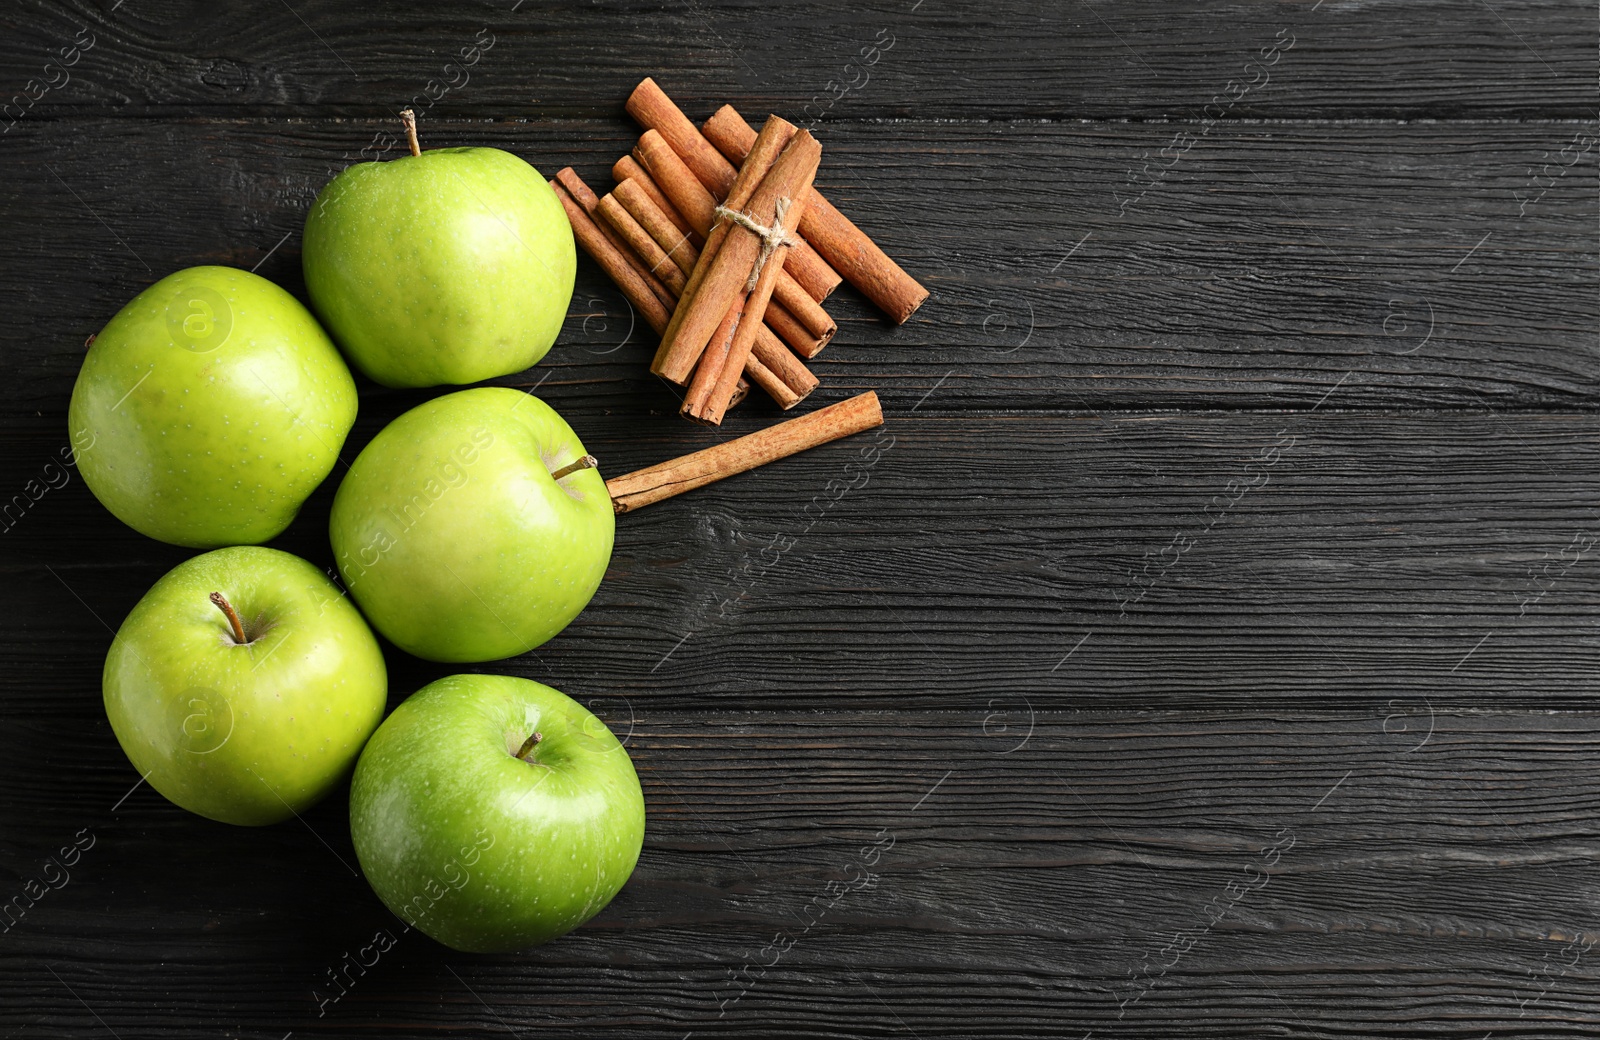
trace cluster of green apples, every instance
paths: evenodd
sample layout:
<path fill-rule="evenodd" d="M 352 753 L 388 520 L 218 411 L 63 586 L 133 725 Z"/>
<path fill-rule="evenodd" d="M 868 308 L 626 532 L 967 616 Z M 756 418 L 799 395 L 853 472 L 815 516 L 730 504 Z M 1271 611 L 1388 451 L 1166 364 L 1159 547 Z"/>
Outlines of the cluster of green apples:
<path fill-rule="evenodd" d="M 323 188 L 306 222 L 302 265 L 314 313 L 266 278 L 227 267 L 191 267 L 160 280 L 129 302 L 92 341 L 74 390 L 68 417 L 85 483 L 112 514 L 148 537 L 208 551 L 175 567 L 141 599 L 120 627 L 106 659 L 102 689 L 111 725 L 134 767 L 168 800 L 211 819 L 242 825 L 270 825 L 306 810 L 351 775 L 352 840 L 367 877 L 385 903 L 409 923 L 458 950 L 513 949 L 554 938 L 599 912 L 628 879 L 643 845 L 643 794 L 627 752 L 601 721 L 562 693 L 529 680 L 473 674 L 443 678 L 407 698 L 385 721 L 388 671 L 371 626 L 401 649 L 433 661 L 482 662 L 521 654 L 555 636 L 588 604 L 610 560 L 615 516 L 603 481 L 576 434 L 548 404 L 510 388 L 474 388 L 442 395 L 402 415 L 378 434 L 341 476 L 328 533 L 348 595 L 307 560 L 259 545 L 284 531 L 335 466 L 358 409 L 353 368 L 387 387 L 457 386 L 518 372 L 540 361 L 555 341 L 572 295 L 576 261 L 572 230 L 547 181 L 522 159 L 495 148 L 414 149 L 409 157 L 350 166 Z"/>

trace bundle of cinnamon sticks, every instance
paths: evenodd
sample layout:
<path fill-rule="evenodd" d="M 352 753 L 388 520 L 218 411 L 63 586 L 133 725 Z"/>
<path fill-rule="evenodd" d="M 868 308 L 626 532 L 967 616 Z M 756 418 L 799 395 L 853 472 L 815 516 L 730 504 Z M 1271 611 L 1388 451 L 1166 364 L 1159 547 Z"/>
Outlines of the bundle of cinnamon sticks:
<path fill-rule="evenodd" d="M 731 106 L 724 106 L 698 130 L 651 78 L 636 87 L 625 107 L 645 129 L 634 151 L 613 165 L 617 188 L 600 198 L 568 167 L 550 181 L 571 220 L 578 244 L 602 267 L 661 338 L 651 371 L 686 389 L 681 411 L 687 418 L 716 425 L 752 384 L 762 389 L 784 409 L 792 408 L 819 384 L 805 363 L 825 347 L 838 330 L 820 303 L 844 280 L 849 280 L 896 322 L 904 322 L 929 295 L 925 290 L 812 187 L 822 151 L 812 135 L 773 115 L 757 133 Z"/>

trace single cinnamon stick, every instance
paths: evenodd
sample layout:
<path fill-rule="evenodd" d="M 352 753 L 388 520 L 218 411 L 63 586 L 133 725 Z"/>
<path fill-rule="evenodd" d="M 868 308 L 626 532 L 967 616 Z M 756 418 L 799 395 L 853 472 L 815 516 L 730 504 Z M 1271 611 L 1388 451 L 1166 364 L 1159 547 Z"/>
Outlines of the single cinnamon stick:
<path fill-rule="evenodd" d="M 755 250 L 745 250 L 743 275 L 725 264 L 717 282 L 708 290 L 705 286 L 734 225 L 724 221 L 711 228 L 707 241 L 652 362 L 652 371 L 668 381 L 686 385 L 708 342 L 732 304 L 738 287 L 746 280 L 754 262 Z M 783 149 L 795 136 L 779 122 L 768 120 L 739 172 L 725 204 L 738 211 L 746 207 Z M 741 233 L 749 246 L 754 240 L 750 232 Z"/>
<path fill-rule="evenodd" d="M 670 321 L 670 312 L 623 250 L 619 250 L 582 205 L 573 198 L 560 179 L 552 179 L 550 183 L 567 214 L 578 243 L 619 288 L 632 305 L 658 333 L 664 331 Z"/>
<path fill-rule="evenodd" d="M 736 169 L 701 133 L 652 78 L 646 78 L 635 89 L 626 103 L 626 110 L 644 127 L 656 130 L 691 169 L 699 181 L 720 200 L 726 200 L 736 176 Z M 788 262 L 789 271 L 815 300 L 825 299 L 842 281 L 842 276 L 808 245 L 804 244 L 792 249 Z"/>
<path fill-rule="evenodd" d="M 601 232 L 626 259 L 670 313 L 678 301 L 678 294 L 674 293 L 633 254 L 623 239 L 603 220 L 598 218 L 599 201 L 596 195 L 570 166 L 558 172 L 556 178 L 568 192 L 571 198 L 582 207 Z"/>
<path fill-rule="evenodd" d="M 663 136 L 657 130 L 649 129 L 639 138 L 635 150 L 635 157 L 644 170 L 648 172 L 666 197 L 700 235 L 707 236 L 715 222 L 714 209 L 718 199 L 699 180 Z"/>
<path fill-rule="evenodd" d="M 567 213 L 579 244 L 614 282 L 657 334 L 664 333 L 673 312 L 662 304 L 654 290 L 644 279 L 644 271 L 636 256 L 618 247 L 586 209 L 571 196 L 563 180 L 555 179 L 550 182 Z M 763 327 L 757 333 L 745 374 L 770 395 L 786 411 L 809 395 L 820 384 L 815 376 L 770 329 Z M 592 194 L 573 171 L 567 179 Z M 749 390 L 747 385 L 734 399 L 735 404 Z"/>
<path fill-rule="evenodd" d="M 750 201 L 747 215 L 761 225 L 781 230 L 780 240 L 755 277 L 755 285 L 747 287 L 745 299 L 737 303 L 741 313 L 722 370 L 704 404 L 685 412 L 700 422 L 720 425 L 753 344 L 757 320 L 764 315 L 780 267 L 804 212 L 805 203 L 820 159 L 821 148 L 809 134 L 796 134 Z M 742 247 L 742 239 L 725 245 L 717 262 L 733 265 Z M 717 276 L 714 270 L 708 277 L 708 285 Z"/>
<path fill-rule="evenodd" d="M 841 274 L 897 323 L 905 322 L 928 296 L 928 291 L 912 278 L 862 231 L 819 193 L 812 191 L 800 230 L 810 244 Z M 703 134 L 731 163 L 741 162 L 755 140 L 756 133 L 731 105 L 725 105 L 703 125 Z"/>
<path fill-rule="evenodd" d="M 823 308 L 802 291 L 785 272 L 779 272 L 764 318 L 767 325 L 802 358 L 813 358 L 834 336 L 838 327 Z M 619 183 L 612 193 L 618 202 L 655 243 L 686 275 L 691 274 L 699 256 L 699 251 L 659 208 L 642 180 L 629 179 Z M 790 288 L 800 307 L 792 310 L 779 299 L 779 289 Z M 662 280 L 682 295 L 683 286 L 674 285 L 674 278 L 663 275 Z M 642 257 L 649 258 L 645 251 L 637 250 Z"/>
<path fill-rule="evenodd" d="M 613 177 L 619 185 L 632 181 L 649 194 L 657 206 L 682 233 L 696 240 L 696 245 L 703 241 L 663 193 L 640 163 L 631 155 L 624 155 L 612 166 Z"/>
<path fill-rule="evenodd" d="M 883 416 L 876 392 L 869 391 L 848 400 L 680 458 L 607 480 L 607 488 L 617 514 L 625 513 L 843 437 L 882 425 Z"/>

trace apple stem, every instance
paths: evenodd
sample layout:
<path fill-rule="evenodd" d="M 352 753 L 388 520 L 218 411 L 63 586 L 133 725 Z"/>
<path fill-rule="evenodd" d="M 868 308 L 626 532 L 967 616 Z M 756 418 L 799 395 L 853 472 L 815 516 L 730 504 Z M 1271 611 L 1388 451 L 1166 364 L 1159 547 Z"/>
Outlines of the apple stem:
<path fill-rule="evenodd" d="M 245 644 L 247 641 L 241 621 L 236 611 L 226 598 L 221 592 L 212 592 L 209 597 L 210 601 L 220 609 L 227 618 L 232 630 L 233 639 L 236 644 Z"/>
<path fill-rule="evenodd" d="M 400 113 L 401 120 L 406 132 L 408 145 L 412 156 L 419 156 L 421 152 L 416 126 L 416 118 L 413 109 L 407 108 Z"/>
<path fill-rule="evenodd" d="M 521 760 L 526 760 L 526 756 L 542 739 L 542 733 L 536 731 L 529 736 L 523 743 L 519 749 L 515 757 Z"/>
<path fill-rule="evenodd" d="M 586 454 L 562 467 L 552 472 L 552 478 L 558 480 L 575 472 L 596 467 L 598 463 L 597 459 L 591 455 Z"/>

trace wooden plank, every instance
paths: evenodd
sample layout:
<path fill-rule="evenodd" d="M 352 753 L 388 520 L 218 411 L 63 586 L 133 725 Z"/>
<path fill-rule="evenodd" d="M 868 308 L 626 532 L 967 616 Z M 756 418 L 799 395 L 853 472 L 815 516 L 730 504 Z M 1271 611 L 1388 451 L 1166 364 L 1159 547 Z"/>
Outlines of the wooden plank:
<path fill-rule="evenodd" d="M 658 1037 L 765 1032 L 834 1036 L 1216 1036 L 1385 1037 L 1579 1034 L 1600 1012 L 1593 969 L 1597 767 L 1595 714 L 1478 714 L 1408 705 L 1366 713 L 1036 713 L 1004 734 L 982 706 L 963 712 L 678 712 L 639 702 L 631 716 L 612 715 L 640 769 L 650 818 L 645 851 L 631 884 L 593 923 L 559 942 L 522 955 L 462 957 L 400 929 L 357 876 L 338 797 L 294 823 L 260 830 L 222 827 L 183 813 L 142 788 L 111 810 L 136 779 L 103 729 L 0 729 L 0 772 L 9 788 L 5 873 L 19 882 L 81 828 L 95 840 L 62 889 L 53 890 L 4 937 L 0 965 L 9 983 L 0 1016 L 7 1035 L 188 1037 L 360 1031 L 409 1036 L 518 1034 Z M 383 930 L 396 941 L 332 1002 L 328 974 Z M 94 706 L 64 705 L 57 722 L 86 721 Z"/>
<path fill-rule="evenodd" d="M 676 707 L 974 708 L 996 690 L 1042 707 L 1376 706 L 1394 699 L 1503 707 L 1584 707 L 1592 701 L 1600 587 L 1600 523 L 1592 493 L 1600 474 L 1600 415 L 1335 412 L 1333 398 L 1314 414 L 1128 414 L 998 417 L 928 416 L 905 397 L 890 403 L 885 427 L 620 518 L 613 564 L 592 605 L 558 638 L 524 658 L 489 667 L 553 683 L 586 682 L 648 704 L 667 698 Z M 93 697 L 110 632 L 148 586 L 186 554 L 123 528 L 76 481 L 47 493 L 2 537 L 10 564 L 0 592 L 0 684 L 10 717 L 44 725 L 71 699 Z M 691 427 L 674 416 L 595 415 L 563 386 L 546 398 L 570 416 L 606 474 L 622 473 L 755 428 L 757 420 L 734 416 L 722 432 Z M 60 435 L 0 433 L 0 488 L 23 489 Z M 331 484 L 321 489 L 278 545 L 326 567 Z M 453 670 L 393 654 L 393 684 L 400 694 Z M 349 459 L 385 419 L 369 410 L 344 454 Z"/>
<path fill-rule="evenodd" d="M 1600 321 L 1600 199 L 1593 190 L 1600 148 L 1575 146 L 1558 161 L 1563 142 L 1594 140 L 1581 123 L 1467 124 L 1274 123 L 1203 131 L 1199 124 L 907 123 L 840 126 L 832 131 L 820 184 L 935 294 L 906 327 L 891 328 L 849 288 L 829 300 L 842 331 L 815 363 L 825 389 L 868 389 L 913 403 L 937 386 L 930 409 L 1310 408 L 1339 386 L 1331 406 L 1592 408 L 1600 380 L 1595 328 Z M 70 390 L 83 340 L 139 289 L 167 271 L 202 262 L 254 267 L 299 292 L 299 230 L 314 195 L 385 123 L 313 120 L 20 123 L 0 156 L 0 230 L 16 289 L 0 323 L 14 365 L 13 410 L 60 411 Z M 604 276 L 585 259 L 562 344 L 523 383 L 548 377 L 584 386 L 586 408 L 629 413 L 676 408 L 676 399 L 646 371 L 654 342 Z M 431 123 L 427 143 L 506 146 L 547 169 L 571 163 L 595 184 L 609 183 L 609 166 L 632 139 L 625 122 Z M 1156 182 L 1129 176 L 1185 129 L 1196 138 Z M 1545 180 L 1529 178 L 1542 159 L 1553 163 Z"/>
<path fill-rule="evenodd" d="M 1228 117 L 1593 117 L 1596 58 L 1592 10 L 1564 0 L 1431 0 L 1421 6 L 1339 3 L 1176 6 L 1156 0 L 1046 4 L 1009 0 L 981 5 L 881 4 L 846 8 L 813 0 L 773 8 L 755 0 L 706 0 L 666 6 L 619 0 L 573 5 L 497 3 L 447 7 L 410 0 L 385 5 L 383 19 L 336 0 L 306 0 L 247 9 L 147 0 L 106 11 L 85 5 L 31 5 L 12 14 L 0 46 L 0 66 L 17 70 L 5 89 L 26 93 L 29 76 L 53 84 L 28 117 L 73 114 L 375 115 L 411 103 L 457 116 L 530 117 L 611 115 L 642 76 L 655 74 L 702 118 L 721 103 L 738 99 L 794 117 L 1198 118 L 1207 102 L 1241 94 Z M 84 29 L 93 44 L 70 69 L 45 69 L 46 63 Z M 1286 48 L 1269 70 L 1250 65 L 1276 45 Z"/>

